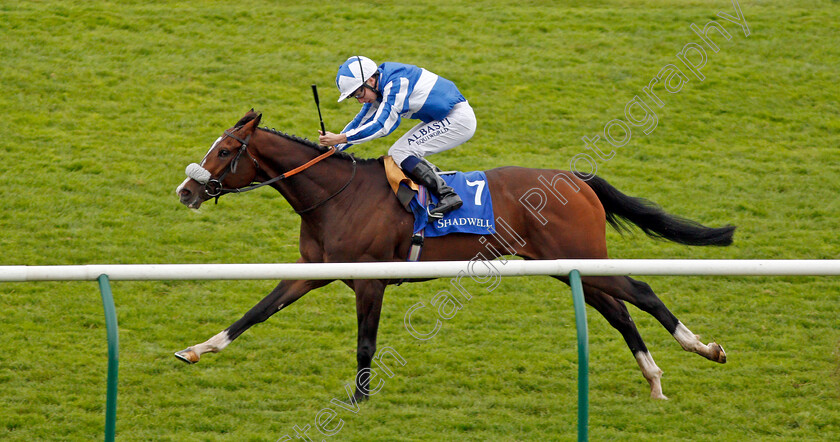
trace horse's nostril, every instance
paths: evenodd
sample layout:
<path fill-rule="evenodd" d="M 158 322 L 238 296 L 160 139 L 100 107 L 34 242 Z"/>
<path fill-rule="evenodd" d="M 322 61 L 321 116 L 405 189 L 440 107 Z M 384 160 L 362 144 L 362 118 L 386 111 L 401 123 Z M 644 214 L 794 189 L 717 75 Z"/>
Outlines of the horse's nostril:
<path fill-rule="evenodd" d="M 184 197 L 188 197 L 190 196 L 192 192 L 188 189 L 184 188 L 180 190 L 180 193 L 179 193 L 182 198 Z"/>

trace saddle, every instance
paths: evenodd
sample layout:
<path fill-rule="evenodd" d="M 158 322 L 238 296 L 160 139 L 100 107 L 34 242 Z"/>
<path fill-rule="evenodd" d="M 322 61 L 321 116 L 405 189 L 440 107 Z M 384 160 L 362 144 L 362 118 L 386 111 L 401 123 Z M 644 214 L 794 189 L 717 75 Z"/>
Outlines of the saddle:
<path fill-rule="evenodd" d="M 442 236 L 452 233 L 469 233 L 481 235 L 494 232 L 492 201 L 485 173 L 480 171 L 466 172 L 446 172 L 440 174 L 446 183 L 454 188 L 464 201 L 463 206 L 443 215 L 442 219 L 430 216 L 428 208 L 437 203 L 437 198 L 427 191 L 425 187 L 414 182 L 408 177 L 389 155 L 382 158 L 389 184 L 400 203 L 407 211 L 414 213 L 415 217 L 414 232 L 425 228 L 426 237 Z"/>
<path fill-rule="evenodd" d="M 387 179 L 392 190 L 401 204 L 407 211 L 411 212 L 410 204 L 412 200 L 420 191 L 420 185 L 411 180 L 397 164 L 391 156 L 383 156 L 382 159 L 385 169 Z"/>
<path fill-rule="evenodd" d="M 483 235 L 496 233 L 491 198 L 484 171 L 442 173 L 441 176 L 448 185 L 453 187 L 465 202 L 460 208 L 444 214 L 442 218 L 430 217 L 429 206 L 437 203 L 436 197 L 428 192 L 425 187 L 414 182 L 408 177 L 390 156 L 383 156 L 382 160 L 390 187 L 403 207 L 414 216 L 412 244 L 408 260 L 418 260 L 424 237 L 437 237 L 455 233 L 462 233 Z"/>

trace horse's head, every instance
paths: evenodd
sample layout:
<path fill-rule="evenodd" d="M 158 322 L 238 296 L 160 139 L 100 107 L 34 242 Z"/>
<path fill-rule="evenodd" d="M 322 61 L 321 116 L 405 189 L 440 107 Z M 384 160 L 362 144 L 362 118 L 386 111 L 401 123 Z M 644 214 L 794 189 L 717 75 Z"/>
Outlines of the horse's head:
<path fill-rule="evenodd" d="M 234 127 L 228 130 L 214 142 L 200 164 L 192 163 L 186 169 L 187 178 L 176 190 L 181 202 L 188 207 L 196 209 L 205 201 L 236 189 L 244 187 L 254 181 L 257 173 L 257 166 L 248 150 L 248 144 L 257 128 L 262 115 L 251 109 Z"/>

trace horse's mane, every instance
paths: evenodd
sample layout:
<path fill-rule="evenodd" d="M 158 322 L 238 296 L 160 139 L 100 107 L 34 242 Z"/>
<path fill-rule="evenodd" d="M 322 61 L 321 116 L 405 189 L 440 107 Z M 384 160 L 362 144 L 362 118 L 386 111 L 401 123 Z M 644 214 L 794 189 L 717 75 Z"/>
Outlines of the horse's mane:
<path fill-rule="evenodd" d="M 314 149 L 321 153 L 327 152 L 329 149 L 318 144 L 306 138 L 301 137 L 283 132 L 272 128 L 264 127 L 259 129 L 281 137 L 298 143 Z M 337 152 L 331 156 L 333 157 L 349 161 L 355 160 L 361 163 L 375 162 L 378 159 L 358 159 L 351 154 L 343 152 Z"/>
<path fill-rule="evenodd" d="M 329 149 L 307 138 L 303 138 L 296 135 L 288 134 L 275 129 L 270 129 L 266 127 L 260 127 L 259 129 L 267 132 L 304 145 L 305 146 L 310 147 L 321 153 L 328 151 Z M 352 154 L 341 152 L 337 152 L 331 155 L 334 158 L 339 158 L 343 160 L 350 161 L 356 160 L 361 164 L 371 163 L 378 161 L 376 158 L 357 158 Z"/>
<path fill-rule="evenodd" d="M 273 128 L 263 127 L 259 129 L 306 146 L 314 149 L 321 153 L 327 152 L 328 148 L 322 146 L 306 138 L 301 137 L 283 132 Z M 361 163 L 375 162 L 379 160 L 375 159 L 357 159 L 351 154 L 341 152 L 337 152 L 331 156 L 333 157 L 349 161 L 355 160 Z M 243 126 L 255 118 L 259 114 L 251 112 L 238 121 L 234 127 L 237 128 Z"/>

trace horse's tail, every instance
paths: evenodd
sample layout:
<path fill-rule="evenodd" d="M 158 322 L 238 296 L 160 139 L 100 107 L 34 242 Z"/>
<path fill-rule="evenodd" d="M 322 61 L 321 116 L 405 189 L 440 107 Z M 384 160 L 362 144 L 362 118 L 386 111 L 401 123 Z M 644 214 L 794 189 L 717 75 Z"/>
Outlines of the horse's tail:
<path fill-rule="evenodd" d="M 710 228 L 691 220 L 669 214 L 656 204 L 646 199 L 628 196 L 621 192 L 602 178 L 593 175 L 589 177 L 579 173 L 574 174 L 584 180 L 597 195 L 605 210 L 607 222 L 619 232 L 629 231 L 628 222 L 634 224 L 650 237 L 666 239 L 678 243 L 688 245 L 703 245 L 726 246 L 732 244 L 735 227 L 730 225 L 717 228 Z"/>

